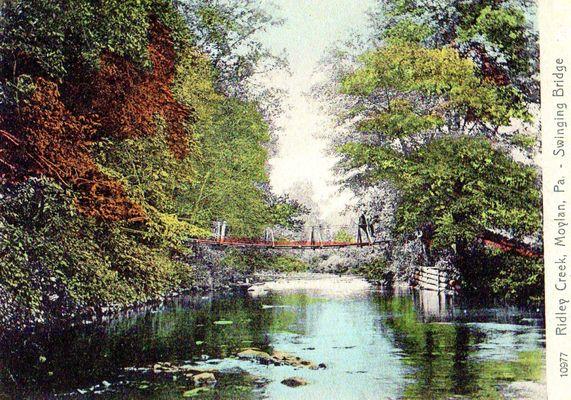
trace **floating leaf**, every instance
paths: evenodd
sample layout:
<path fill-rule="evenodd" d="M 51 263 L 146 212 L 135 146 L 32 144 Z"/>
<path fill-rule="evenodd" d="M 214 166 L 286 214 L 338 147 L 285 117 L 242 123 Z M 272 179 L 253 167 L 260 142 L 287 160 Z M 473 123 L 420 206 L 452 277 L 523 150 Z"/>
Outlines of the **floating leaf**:
<path fill-rule="evenodd" d="M 210 390 L 210 388 L 197 388 L 190 390 L 186 391 L 181 395 L 186 398 L 198 396 L 201 392 L 202 393 L 206 392 Z"/>
<path fill-rule="evenodd" d="M 233 321 L 227 320 L 218 320 L 220 321 L 215 321 L 214 324 L 217 325 L 228 325 L 233 324 Z"/>

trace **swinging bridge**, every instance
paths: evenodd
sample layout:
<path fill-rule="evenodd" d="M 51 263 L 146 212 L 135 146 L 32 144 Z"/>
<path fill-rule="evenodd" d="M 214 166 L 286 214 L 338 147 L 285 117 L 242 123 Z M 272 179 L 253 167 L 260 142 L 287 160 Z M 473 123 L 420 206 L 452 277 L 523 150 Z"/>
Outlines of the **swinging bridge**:
<path fill-rule="evenodd" d="M 189 244 L 195 244 L 218 248 L 232 247 L 237 248 L 278 249 L 334 249 L 352 247 L 361 247 L 384 246 L 391 244 L 393 240 L 377 238 L 373 227 L 366 219 L 352 225 L 329 225 L 325 224 L 310 226 L 293 236 L 290 232 L 289 237 L 276 239 L 272 228 L 266 228 L 263 239 L 236 237 L 227 234 L 229 230 L 226 221 L 218 221 L 213 224 L 213 233 L 211 237 L 199 239 L 191 239 Z M 485 247 L 496 249 L 502 252 L 512 252 L 526 257 L 537 258 L 542 257 L 542 252 L 532 246 L 490 231 L 486 231 L 478 238 Z M 343 240 L 339 240 L 339 232 L 344 232 Z M 349 237 L 354 237 L 353 242 L 345 239 Z"/>
<path fill-rule="evenodd" d="M 190 243 L 205 245 L 212 247 L 227 247 L 246 248 L 269 249 L 312 249 L 377 246 L 383 245 L 392 242 L 389 240 L 376 239 L 372 228 L 368 223 L 351 225 L 318 225 L 310 226 L 306 229 L 293 235 L 292 233 L 286 238 L 282 238 L 276 239 L 272 228 L 266 228 L 263 238 L 257 239 L 253 238 L 235 237 L 228 235 L 228 227 L 225 221 L 218 221 L 214 223 L 213 235 L 209 238 L 201 239 L 192 239 Z M 335 236 L 340 232 L 344 232 L 344 237 L 355 237 L 355 241 L 341 240 Z"/>

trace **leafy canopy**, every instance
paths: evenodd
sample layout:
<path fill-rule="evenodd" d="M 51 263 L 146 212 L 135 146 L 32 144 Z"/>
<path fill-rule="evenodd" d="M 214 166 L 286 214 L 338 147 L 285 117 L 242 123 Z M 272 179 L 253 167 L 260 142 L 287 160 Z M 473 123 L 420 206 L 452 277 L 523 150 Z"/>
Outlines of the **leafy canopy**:
<path fill-rule="evenodd" d="M 540 210 L 541 194 L 536 184 L 537 172 L 533 167 L 525 167 L 512 160 L 508 154 L 494 148 L 484 139 L 461 137 L 436 140 L 405 158 L 394 150 L 353 143 L 343 146 L 342 153 L 348 157 L 351 169 L 366 166 L 365 178 L 371 183 L 386 179 L 398 188 L 401 194 L 397 215 L 397 230 L 402 233 L 411 233 L 420 227 L 431 226 L 434 231 L 434 245 L 439 248 L 452 246 L 460 238 L 470 243 L 487 230 L 502 229 L 517 237 L 533 233 L 540 228 L 541 220 Z"/>
<path fill-rule="evenodd" d="M 429 102 L 429 113 L 445 116 L 448 112 L 470 120 L 478 120 L 496 125 L 509 125 L 509 119 L 514 117 L 527 118 L 527 112 L 523 104 L 507 101 L 503 95 L 503 89 L 481 79 L 477 74 L 476 67 L 472 61 L 461 57 L 458 51 L 451 48 L 429 49 L 413 43 L 391 45 L 377 49 L 362 56 L 362 66 L 342 80 L 342 93 L 360 96 L 368 96 L 377 91 L 390 95 L 396 92 L 401 95 L 408 94 L 423 98 Z M 432 124 L 420 124 L 419 128 L 435 126 L 434 119 Z M 401 107 L 395 107 L 397 113 L 402 112 L 402 103 L 396 103 Z"/>

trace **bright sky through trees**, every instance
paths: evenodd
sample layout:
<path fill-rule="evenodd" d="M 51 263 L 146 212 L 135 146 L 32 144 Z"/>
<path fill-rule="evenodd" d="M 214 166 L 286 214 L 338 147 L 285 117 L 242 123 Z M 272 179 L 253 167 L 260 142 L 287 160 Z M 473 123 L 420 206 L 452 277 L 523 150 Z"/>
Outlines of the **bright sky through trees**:
<path fill-rule="evenodd" d="M 262 41 L 276 52 L 286 50 L 292 76 L 286 72 L 279 71 L 263 78 L 270 84 L 279 86 L 287 90 L 288 94 L 285 100 L 285 112 L 277 122 L 280 129 L 278 154 L 271 161 L 271 184 L 277 192 L 287 191 L 299 182 L 309 182 L 314 190 L 313 200 L 320 204 L 320 210 L 324 218 L 330 222 L 335 222 L 351 198 L 351 194 L 347 192 L 340 194 L 332 169 L 336 161 L 334 157 L 326 154 L 327 141 L 319 137 L 334 128 L 332 118 L 321 110 L 316 100 L 307 95 L 318 78 L 317 69 L 319 61 L 329 47 L 337 41 L 347 39 L 353 32 L 362 33 L 367 29 L 368 22 L 366 13 L 373 4 L 372 0 L 357 1 L 351 0 L 283 0 L 267 4 L 269 8 L 274 9 L 277 17 L 284 19 L 283 25 L 271 28 L 263 34 Z"/>

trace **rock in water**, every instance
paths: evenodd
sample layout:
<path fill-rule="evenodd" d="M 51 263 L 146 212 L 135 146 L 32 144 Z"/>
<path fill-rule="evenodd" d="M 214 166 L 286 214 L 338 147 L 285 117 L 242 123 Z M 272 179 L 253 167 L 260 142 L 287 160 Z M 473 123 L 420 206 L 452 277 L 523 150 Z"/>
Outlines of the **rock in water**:
<path fill-rule="evenodd" d="M 211 384 L 216 382 L 216 379 L 213 373 L 208 372 L 204 372 L 193 376 L 192 378 L 194 381 L 194 385 L 199 386 Z"/>
<path fill-rule="evenodd" d="M 292 354 L 277 350 L 274 350 L 271 355 L 256 348 L 247 348 L 236 355 L 242 359 L 246 359 L 256 361 L 262 364 L 287 365 L 297 368 L 319 369 L 321 367 L 308 360 L 301 359 L 301 358 Z"/>
<path fill-rule="evenodd" d="M 242 359 L 254 360 L 259 362 L 263 364 L 269 364 L 273 362 L 272 356 L 265 352 L 251 348 L 244 350 L 237 354 L 238 357 Z"/>
<path fill-rule="evenodd" d="M 287 386 L 292 387 L 297 387 L 307 385 L 309 382 L 304 379 L 300 377 L 291 377 L 281 381 L 281 383 Z"/>
<path fill-rule="evenodd" d="M 272 354 L 272 358 L 275 364 L 282 365 L 287 365 L 295 367 L 293 368 L 298 368 L 302 367 L 312 369 L 319 369 L 318 365 L 308 360 L 301 359 L 301 358 L 292 354 L 278 350 L 274 350 Z"/>

